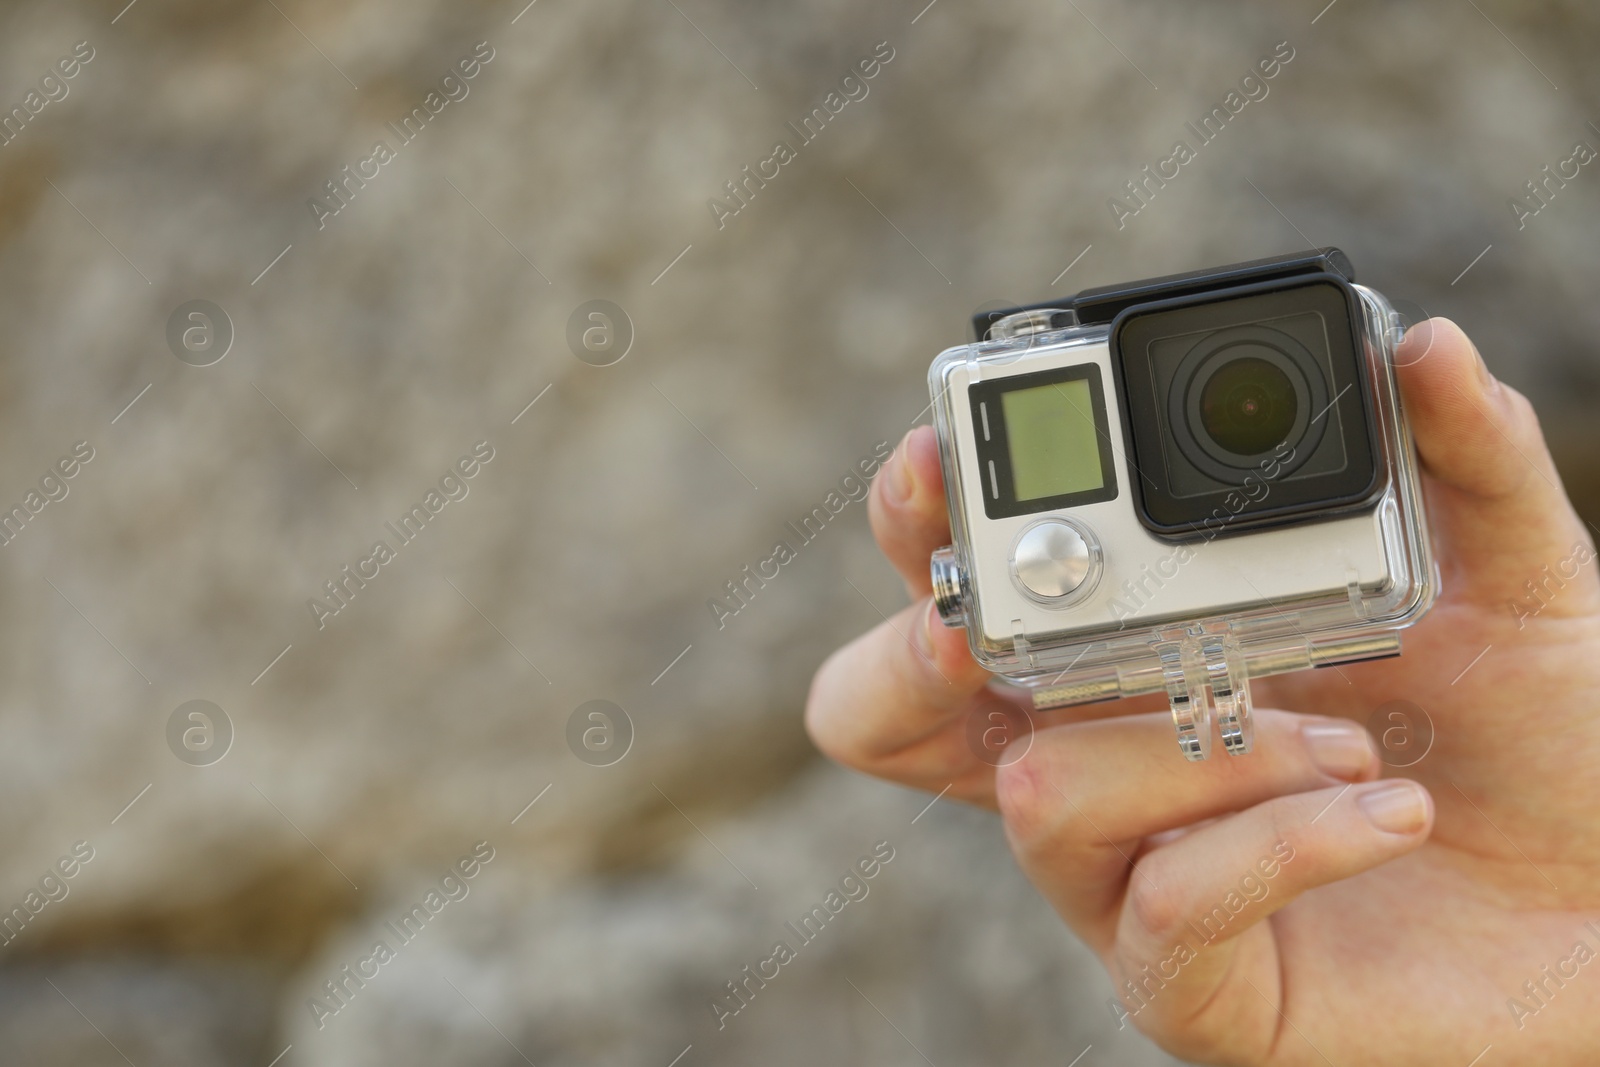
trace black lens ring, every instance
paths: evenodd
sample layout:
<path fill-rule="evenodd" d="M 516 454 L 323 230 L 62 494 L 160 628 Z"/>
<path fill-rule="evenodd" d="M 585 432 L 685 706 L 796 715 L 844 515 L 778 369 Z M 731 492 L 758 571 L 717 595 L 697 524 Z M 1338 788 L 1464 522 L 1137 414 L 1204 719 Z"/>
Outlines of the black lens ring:
<path fill-rule="evenodd" d="M 1375 391 L 1374 366 L 1385 354 L 1374 338 L 1373 306 L 1343 278 L 1329 274 L 1277 279 L 1241 286 L 1193 291 L 1120 309 L 1110 325 L 1108 339 L 1129 464 L 1140 474 L 1130 481 L 1138 522 L 1157 539 L 1175 543 L 1210 539 L 1369 509 L 1400 474 L 1389 450 L 1400 447 Z M 1285 479 L 1280 459 L 1248 478 L 1233 470 L 1225 480 L 1209 478 L 1182 455 L 1168 418 L 1168 402 L 1176 368 L 1196 342 L 1220 330 L 1253 323 L 1287 329 L 1297 337 L 1303 332 L 1330 395 L 1331 406 L 1312 409 L 1315 427 L 1330 421 L 1315 452 L 1305 456 L 1304 440 L 1292 460 L 1300 465 Z M 1252 479 L 1274 482 L 1270 495 L 1251 492 L 1241 506 L 1223 497 L 1245 487 Z M 1320 316 L 1322 329 L 1312 326 L 1306 315 Z M 1233 516 L 1220 523 L 1219 503 Z"/>
<path fill-rule="evenodd" d="M 1190 399 L 1215 372 L 1232 361 L 1222 358 L 1201 381 L 1200 373 L 1216 354 L 1246 341 L 1267 352 L 1253 358 L 1275 354 L 1283 360 L 1267 359 L 1287 374 L 1296 387 L 1297 399 L 1309 402 L 1303 415 L 1297 415 L 1295 430 L 1303 435 L 1296 439 L 1291 435 L 1294 457 L 1278 465 L 1278 478 L 1291 473 L 1313 456 L 1326 431 L 1330 401 L 1324 371 L 1303 344 L 1279 330 L 1259 324 L 1246 324 L 1209 333 L 1179 362 L 1168 395 L 1168 426 L 1183 457 L 1207 476 L 1228 483 L 1240 483 L 1246 475 L 1258 469 L 1259 463 L 1252 461 L 1243 466 L 1220 461 L 1201 441 L 1190 426 Z M 1301 386 L 1310 395 L 1301 394 Z"/>

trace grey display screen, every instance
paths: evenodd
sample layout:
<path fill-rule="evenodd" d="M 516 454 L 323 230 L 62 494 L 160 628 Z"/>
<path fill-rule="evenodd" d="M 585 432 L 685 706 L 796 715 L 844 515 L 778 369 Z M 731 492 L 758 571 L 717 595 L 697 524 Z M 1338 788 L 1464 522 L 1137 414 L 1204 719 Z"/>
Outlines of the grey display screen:
<path fill-rule="evenodd" d="M 1117 489 L 1101 374 L 1097 365 L 1088 364 L 984 381 L 969 390 L 983 481 L 985 512 L 991 518 L 1014 516 L 1116 499 Z"/>
<path fill-rule="evenodd" d="M 1102 442 L 1096 431 L 1090 382 L 1079 379 L 1006 391 L 1001 397 L 1015 496 L 1021 502 L 1088 491 L 1104 487 Z"/>

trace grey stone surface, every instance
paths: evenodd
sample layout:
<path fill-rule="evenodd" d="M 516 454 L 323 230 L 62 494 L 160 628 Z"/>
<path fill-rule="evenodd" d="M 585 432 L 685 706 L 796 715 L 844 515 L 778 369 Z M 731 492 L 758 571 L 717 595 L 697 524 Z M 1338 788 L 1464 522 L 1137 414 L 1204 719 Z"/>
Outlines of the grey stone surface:
<path fill-rule="evenodd" d="M 397 893 L 310 964 L 288 993 L 283 1030 L 304 1064 L 375 1065 L 443 1057 L 467 1066 L 520 1062 L 517 1052 L 540 1065 L 593 1063 L 660 1067 L 691 1045 L 686 1061 L 702 1064 L 921 1063 L 1066 1062 L 1092 1045 L 1096 1062 L 1137 1065 L 1173 1063 L 1130 1028 L 1119 1031 L 1109 1008 L 1111 984 L 1016 870 L 991 815 L 942 802 L 921 815 L 928 798 L 820 766 L 743 815 L 701 824 L 705 833 L 674 864 L 647 877 L 576 885 L 528 898 L 490 862 L 461 900 L 446 905 L 405 944 L 390 925 L 426 892 L 427 878 Z M 381 940 L 395 950 L 393 962 L 361 970 L 377 976 L 332 1000 L 323 987 Z M 857 860 L 874 855 L 889 861 L 865 867 L 873 876 L 845 881 Z M 759 969 L 781 940 L 794 954 L 786 964 Z M 741 1000 L 728 996 L 728 982 L 741 985 Z"/>
<path fill-rule="evenodd" d="M 50 967 L 30 966 L 8 968 L 0 977 L 0 1026 L 7 1062 L 42 1067 L 111 1067 L 115 1065 L 159 1063 L 173 1067 L 209 1067 L 258 1062 L 273 1029 L 272 1007 L 275 984 L 270 975 L 249 964 L 176 964 L 168 960 L 147 957 L 94 960 Z"/>
<path fill-rule="evenodd" d="M 1597 178 L 1589 166 L 1519 231 L 1507 200 L 1593 131 L 1592 5 L 1332 6 L 1153 3 L 850 4 L 411 2 L 84 1 L 0 10 L 0 108 L 15 105 L 80 40 L 95 56 L 0 152 L 0 504 L 10 507 L 82 440 L 94 456 L 0 553 L 0 901 L 16 902 L 78 840 L 96 856 L 0 957 L 12 1002 L 58 967 L 88 966 L 109 1037 L 152 1042 L 140 1065 L 296 1049 L 290 1062 L 520 1062 L 441 979 L 447 976 L 537 1062 L 662 1062 L 798 1058 L 825 1040 L 834 1059 L 911 1061 L 842 979 L 853 980 L 937 1062 L 1065 1062 L 1105 1031 L 1101 975 L 1018 880 L 987 817 L 934 808 L 856 915 L 715 1041 L 703 999 L 762 946 L 775 919 L 824 884 L 876 828 L 893 841 L 919 799 L 819 770 L 798 722 L 809 676 L 826 652 L 903 602 L 853 503 L 720 630 L 706 604 L 881 441 L 895 442 L 926 405 L 924 368 L 978 306 L 1328 242 L 1344 246 L 1373 284 L 1464 322 L 1496 371 L 1534 397 L 1591 516 L 1600 517 L 1593 429 Z M 312 1035 L 303 999 L 399 902 L 481 838 L 498 849 L 480 884 L 344 1016 Z M 1296 58 L 1120 230 L 1107 203 L 1284 39 Z M 637 734 L 623 761 L 597 769 L 567 749 L 568 716 L 596 698 L 626 708 Z M 637 334 L 626 359 L 596 368 L 568 350 L 569 314 L 596 298 L 623 306 Z M 197 298 L 222 306 L 236 334 L 225 358 L 197 368 L 168 349 L 170 313 Z M 167 719 L 190 699 L 224 708 L 235 736 L 221 761 L 193 767 L 168 748 Z M 881 41 L 895 56 L 809 145 L 787 132 Z M 18 1010 L 0 1016 L 0 1045 L 64 1063 L 85 1046 L 70 1017 L 42 1028 Z M 495 58 L 406 145 L 389 130 L 483 40 Z M 494 455 L 410 544 L 387 532 L 482 440 Z M 321 230 L 306 202 L 383 138 L 396 154 Z M 396 554 L 322 629 L 306 603 L 382 538 Z M 798 155 L 720 230 L 708 203 L 784 138 Z M 211 965 L 264 975 L 241 1011 L 206 976 Z M 772 881 L 751 897 L 690 821 Z"/>

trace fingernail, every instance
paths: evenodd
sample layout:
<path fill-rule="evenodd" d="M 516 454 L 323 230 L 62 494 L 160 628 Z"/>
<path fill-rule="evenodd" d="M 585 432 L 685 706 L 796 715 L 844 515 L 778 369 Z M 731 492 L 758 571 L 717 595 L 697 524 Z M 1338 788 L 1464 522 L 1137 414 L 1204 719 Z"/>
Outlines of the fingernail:
<path fill-rule="evenodd" d="M 902 504 L 911 499 L 915 491 L 915 478 L 903 441 L 901 447 L 897 448 L 885 472 L 885 495 L 890 503 Z"/>
<path fill-rule="evenodd" d="M 918 647 L 925 657 L 931 662 L 934 656 L 934 649 L 932 631 L 937 615 L 937 606 L 930 602 L 927 609 L 923 614 L 921 624 L 917 631 L 916 639 Z"/>
<path fill-rule="evenodd" d="M 1376 785 L 1358 796 L 1358 806 L 1371 824 L 1381 831 L 1396 834 L 1412 834 L 1422 829 L 1428 819 L 1428 804 L 1426 796 L 1419 786 L 1410 781 L 1395 781 Z"/>
<path fill-rule="evenodd" d="M 1400 366 L 1411 366 L 1421 362 L 1430 354 L 1436 339 L 1434 325 L 1431 319 L 1414 324 L 1406 329 L 1401 344 L 1407 350 L 1408 358 L 1402 363 L 1396 363 Z M 1409 353 L 1418 352 L 1414 356 Z"/>
<path fill-rule="evenodd" d="M 1319 770 L 1333 777 L 1348 780 L 1356 778 L 1373 763 L 1374 750 L 1370 736 L 1366 730 L 1355 723 L 1336 721 L 1306 723 L 1301 730 L 1303 740 L 1312 761 Z"/>
<path fill-rule="evenodd" d="M 1473 344 L 1473 351 L 1476 362 L 1476 369 L 1480 383 L 1486 392 L 1490 392 L 1498 388 L 1498 381 L 1492 374 L 1488 368 L 1485 360 L 1475 344 Z"/>

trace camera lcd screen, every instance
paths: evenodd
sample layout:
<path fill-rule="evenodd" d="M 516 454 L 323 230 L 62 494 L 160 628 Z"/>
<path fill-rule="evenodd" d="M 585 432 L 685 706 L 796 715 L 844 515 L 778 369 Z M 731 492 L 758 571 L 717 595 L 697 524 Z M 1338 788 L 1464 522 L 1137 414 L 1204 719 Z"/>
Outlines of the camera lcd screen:
<path fill-rule="evenodd" d="M 1096 433 L 1089 382 L 1082 379 L 1007 391 L 1001 395 L 1015 497 L 1021 502 L 1097 489 L 1104 486 L 1099 442 Z"/>
<path fill-rule="evenodd" d="M 1101 372 L 1095 364 L 1086 364 L 987 380 L 969 388 L 986 516 L 994 520 L 1116 499 L 1117 489 Z"/>

